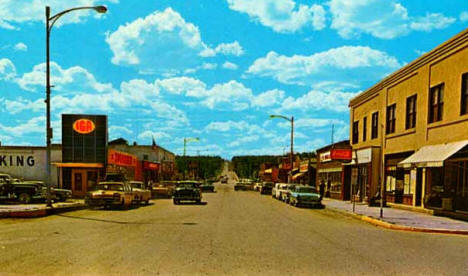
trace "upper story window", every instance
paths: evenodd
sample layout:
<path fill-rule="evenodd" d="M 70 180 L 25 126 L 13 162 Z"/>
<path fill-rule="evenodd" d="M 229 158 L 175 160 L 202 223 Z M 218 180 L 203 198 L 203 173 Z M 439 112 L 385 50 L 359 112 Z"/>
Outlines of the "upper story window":
<path fill-rule="evenodd" d="M 416 117 L 417 95 L 413 95 L 413 96 L 407 98 L 406 105 L 406 129 L 410 129 L 415 127 L 416 125 Z"/>
<path fill-rule="evenodd" d="M 364 117 L 363 120 L 363 136 L 362 140 L 365 141 L 366 141 L 367 131 L 367 117 Z"/>
<path fill-rule="evenodd" d="M 374 139 L 378 137 L 378 112 L 376 112 L 372 114 L 372 124 L 371 135 L 371 139 Z"/>
<path fill-rule="evenodd" d="M 353 144 L 357 144 L 359 141 L 359 121 L 355 121 L 357 122 L 353 122 L 353 129 L 352 142 Z"/>
<path fill-rule="evenodd" d="M 461 115 L 468 114 L 468 73 L 466 73 L 462 75 L 462 82 L 461 101 Z"/>
<path fill-rule="evenodd" d="M 387 113 L 386 130 L 386 134 L 390 134 L 395 132 L 395 128 L 396 118 L 395 116 L 396 104 L 394 104 L 387 107 Z"/>
<path fill-rule="evenodd" d="M 443 101 L 444 85 L 443 83 L 441 84 L 431 88 L 430 90 L 429 99 L 429 123 L 440 121 L 443 119 Z"/>

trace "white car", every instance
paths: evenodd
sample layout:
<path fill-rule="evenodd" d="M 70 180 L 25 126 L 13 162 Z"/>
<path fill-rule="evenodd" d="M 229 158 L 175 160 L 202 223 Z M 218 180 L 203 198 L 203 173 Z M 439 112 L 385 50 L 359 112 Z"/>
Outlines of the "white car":
<path fill-rule="evenodd" d="M 275 186 L 277 187 L 275 190 L 275 195 L 274 197 L 279 200 L 282 200 L 282 193 L 286 192 L 287 190 L 287 188 L 289 184 L 285 183 L 279 183 L 279 185 L 277 184 L 279 186 Z"/>

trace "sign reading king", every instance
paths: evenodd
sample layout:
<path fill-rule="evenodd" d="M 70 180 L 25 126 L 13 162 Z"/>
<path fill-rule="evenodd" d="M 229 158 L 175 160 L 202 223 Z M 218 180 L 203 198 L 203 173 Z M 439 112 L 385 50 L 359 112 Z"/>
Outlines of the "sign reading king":
<path fill-rule="evenodd" d="M 96 127 L 93 121 L 92 121 L 88 119 L 77 119 L 73 124 L 73 129 L 77 132 L 81 134 L 88 134 L 94 131 Z"/>

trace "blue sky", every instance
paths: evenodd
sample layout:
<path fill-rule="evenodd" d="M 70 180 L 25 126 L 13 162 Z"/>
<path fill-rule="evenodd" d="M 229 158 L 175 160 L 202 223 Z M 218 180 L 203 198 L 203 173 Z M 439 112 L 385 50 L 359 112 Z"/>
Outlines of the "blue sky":
<path fill-rule="evenodd" d="M 462 0 L 408 0 L 402 1 L 356 0 L 303 1 L 297 0 L 119 0 L 49 0 L 1 0 L 0 6 L 0 140 L 3 145 L 45 145 L 45 38 L 44 7 L 49 4 L 53 14 L 66 9 L 79 6 L 106 5 L 109 11 L 102 16 L 92 11 L 79 11 L 67 14 L 58 20 L 51 33 L 52 111 L 55 143 L 61 143 L 60 113 L 108 114 L 109 118 L 109 135 L 111 139 L 120 137 L 143 144 L 150 144 L 152 136 L 161 146 L 182 155 L 184 137 L 201 137 L 200 142 L 189 144 L 188 155 L 207 154 L 227 157 L 244 154 L 281 154 L 289 149 L 289 122 L 280 119 L 268 120 L 268 114 L 281 114 L 295 117 L 295 151 L 312 151 L 331 142 L 331 124 L 335 126 L 335 141 L 349 138 L 349 99 L 376 83 L 385 76 L 430 50 L 466 28 L 468 24 L 468 8 Z"/>

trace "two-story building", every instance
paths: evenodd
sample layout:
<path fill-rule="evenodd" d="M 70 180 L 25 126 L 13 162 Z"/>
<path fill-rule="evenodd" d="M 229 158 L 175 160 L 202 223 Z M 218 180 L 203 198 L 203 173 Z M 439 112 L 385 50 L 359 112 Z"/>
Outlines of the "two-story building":
<path fill-rule="evenodd" d="M 381 169 L 373 171 L 380 176 L 370 186 L 373 193 L 379 190 L 381 180 L 383 181 L 387 201 L 402 204 L 425 208 L 468 211 L 468 31 L 466 30 L 390 75 L 372 87 L 350 100 L 350 134 L 352 149 L 359 152 L 364 150 L 382 151 L 374 155 L 372 167 Z"/>

